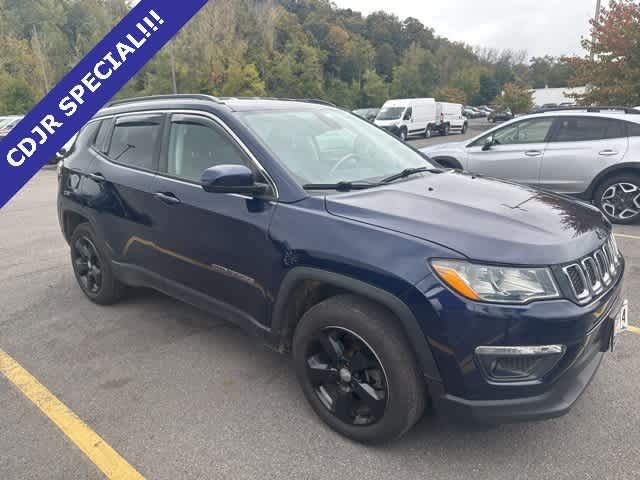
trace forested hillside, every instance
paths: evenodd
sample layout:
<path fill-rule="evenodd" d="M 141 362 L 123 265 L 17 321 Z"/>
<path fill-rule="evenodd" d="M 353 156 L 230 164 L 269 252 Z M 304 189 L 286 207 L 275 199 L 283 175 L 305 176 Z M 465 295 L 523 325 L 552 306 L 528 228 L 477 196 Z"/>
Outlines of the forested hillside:
<path fill-rule="evenodd" d="M 383 11 L 366 16 L 351 10 L 340 9 L 326 0 L 212 0 L 192 21 L 118 96 L 127 96 L 177 92 L 196 92 L 227 96 L 254 95 L 325 98 L 345 107 L 378 106 L 388 97 L 427 96 L 478 104 L 490 103 L 506 83 L 518 83 L 524 86 L 565 86 L 570 73 L 567 64 L 548 57 L 536 59 L 530 64 L 525 52 L 478 50 L 443 38 L 414 18 L 400 19 Z M 126 0 L 0 0 L 0 114 L 24 112 L 48 91 L 128 10 Z"/>

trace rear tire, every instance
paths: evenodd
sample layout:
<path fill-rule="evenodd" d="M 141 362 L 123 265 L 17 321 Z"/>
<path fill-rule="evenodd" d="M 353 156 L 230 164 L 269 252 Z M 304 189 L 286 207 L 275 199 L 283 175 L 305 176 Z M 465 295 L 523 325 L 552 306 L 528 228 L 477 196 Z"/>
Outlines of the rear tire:
<path fill-rule="evenodd" d="M 431 138 L 433 135 L 433 133 L 430 125 L 426 127 L 424 135 L 424 138 L 427 139 Z"/>
<path fill-rule="evenodd" d="M 102 249 L 92 228 L 89 223 L 82 223 L 75 228 L 70 241 L 72 267 L 79 285 L 83 292 L 92 302 L 102 305 L 109 305 L 118 302 L 125 294 L 125 286 L 114 276 L 109 259 Z"/>
<path fill-rule="evenodd" d="M 633 173 L 623 173 L 618 175 L 614 175 L 604 180 L 598 187 L 594 193 L 594 203 L 605 215 L 612 223 L 627 225 L 640 222 L 640 175 Z"/>
<path fill-rule="evenodd" d="M 426 387 L 411 349 L 397 325 L 397 319 L 384 308 L 354 295 L 341 295 L 325 300 L 305 313 L 295 331 L 293 342 L 293 356 L 297 376 L 306 397 L 316 414 L 335 431 L 358 442 L 371 443 L 387 442 L 398 438 L 408 431 L 423 414 L 426 401 Z M 366 361 L 367 368 L 360 368 Z"/>

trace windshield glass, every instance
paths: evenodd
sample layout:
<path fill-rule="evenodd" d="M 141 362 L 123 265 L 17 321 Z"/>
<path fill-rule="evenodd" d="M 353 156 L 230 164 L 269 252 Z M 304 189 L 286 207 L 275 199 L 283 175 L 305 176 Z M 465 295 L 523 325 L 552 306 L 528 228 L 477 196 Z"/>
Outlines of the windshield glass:
<path fill-rule="evenodd" d="M 338 109 L 326 109 L 248 112 L 241 114 L 246 124 L 274 154 L 302 185 L 311 184 L 365 181 L 376 181 L 409 168 L 433 167 L 424 157 L 400 141 L 362 119 Z"/>
<path fill-rule="evenodd" d="M 405 109 L 404 107 L 389 107 L 381 110 L 378 115 L 376 120 L 383 120 L 383 121 L 400 119 Z"/>

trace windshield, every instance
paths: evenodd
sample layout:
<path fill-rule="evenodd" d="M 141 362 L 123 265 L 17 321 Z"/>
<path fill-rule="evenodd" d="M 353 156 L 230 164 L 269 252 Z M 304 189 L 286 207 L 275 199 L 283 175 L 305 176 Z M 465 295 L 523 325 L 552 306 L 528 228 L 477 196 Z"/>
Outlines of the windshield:
<path fill-rule="evenodd" d="M 245 123 L 275 155 L 280 161 L 296 178 L 301 185 L 365 181 L 376 181 L 410 168 L 433 167 L 424 157 L 400 141 L 367 122 L 353 115 L 337 109 L 320 109 L 293 111 L 272 111 L 246 112 L 241 114 Z"/>
<path fill-rule="evenodd" d="M 388 120 L 393 120 L 400 119 L 406 107 L 389 107 L 387 108 L 383 108 L 379 113 L 376 119 L 385 121 Z"/>

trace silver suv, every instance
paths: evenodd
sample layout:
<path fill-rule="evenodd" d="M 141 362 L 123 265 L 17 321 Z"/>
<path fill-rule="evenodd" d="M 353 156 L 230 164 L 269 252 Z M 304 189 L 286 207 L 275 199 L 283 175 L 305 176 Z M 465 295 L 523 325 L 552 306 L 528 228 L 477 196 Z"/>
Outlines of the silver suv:
<path fill-rule="evenodd" d="M 438 145 L 421 150 L 443 166 L 515 181 L 559 193 L 570 195 L 592 202 L 600 208 L 613 223 L 627 224 L 640 221 L 640 112 L 633 109 L 607 110 L 601 109 L 552 111 L 519 117 L 467 141 Z"/>

